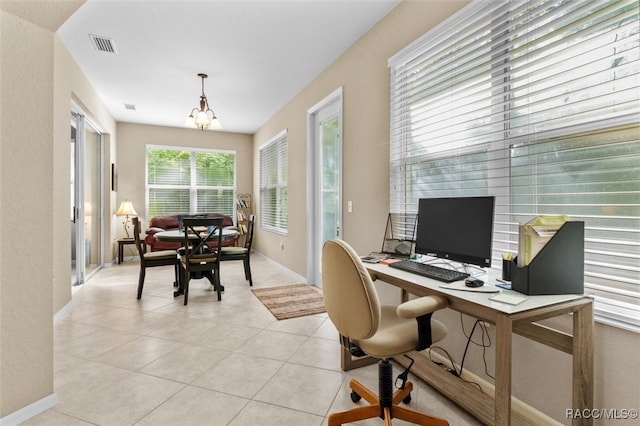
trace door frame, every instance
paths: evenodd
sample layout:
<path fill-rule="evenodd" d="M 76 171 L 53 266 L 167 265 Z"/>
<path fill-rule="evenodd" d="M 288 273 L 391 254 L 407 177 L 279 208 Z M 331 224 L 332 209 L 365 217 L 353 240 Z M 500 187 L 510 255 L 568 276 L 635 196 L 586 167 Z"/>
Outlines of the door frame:
<path fill-rule="evenodd" d="M 84 174 L 83 162 L 81 160 L 84 154 L 84 147 L 81 142 L 82 138 L 81 134 L 84 132 L 84 116 L 72 102 L 71 115 L 71 126 L 75 126 L 76 133 L 71 161 L 73 166 L 73 176 L 71 176 L 73 184 L 73 193 L 71 201 L 72 207 L 72 214 L 74 222 L 71 223 L 72 248 L 72 263 L 75 256 L 75 268 L 72 264 L 71 275 L 71 286 L 77 286 L 83 284 L 85 271 L 84 265 L 85 253 L 85 248 L 83 243 L 84 235 L 81 218 L 84 214 L 83 201 L 83 196 L 81 188 L 82 182 L 81 176 Z"/>
<path fill-rule="evenodd" d="M 315 226 L 318 213 L 317 205 L 316 188 L 318 174 L 316 168 L 315 158 L 318 147 L 318 142 L 316 139 L 316 134 L 315 123 L 317 114 L 326 107 L 334 103 L 338 103 L 340 145 L 341 143 L 339 164 L 340 172 L 340 176 L 338 208 L 338 221 L 340 225 L 340 238 L 343 234 L 342 205 L 342 178 L 343 174 L 342 165 L 342 147 L 343 139 L 342 135 L 343 113 L 343 88 L 341 86 L 312 107 L 307 110 L 307 217 L 307 236 L 306 240 L 307 264 L 307 284 L 314 285 L 321 287 L 321 283 L 314 282 L 316 277 L 320 271 L 321 265 L 315 265 L 314 259 L 318 258 L 318 253 L 315 252 L 317 246 L 316 241 L 316 231 Z"/>
<path fill-rule="evenodd" d="M 97 162 L 98 188 L 99 188 L 97 196 L 100 204 L 97 214 L 97 219 L 99 223 L 98 236 L 97 267 L 88 273 L 85 268 L 86 254 L 84 240 L 84 226 L 76 225 L 76 274 L 77 281 L 71 283 L 73 287 L 83 284 L 93 275 L 104 266 L 105 217 L 104 213 L 106 196 L 104 187 L 105 175 L 104 159 L 105 155 L 105 132 L 77 103 L 71 100 L 71 120 L 76 120 L 77 125 L 76 129 L 75 156 L 74 160 L 76 177 L 74 181 L 77 206 L 75 211 L 76 219 L 82 222 L 85 214 L 85 200 L 84 191 L 85 185 L 84 176 L 86 171 L 84 161 L 86 149 L 85 131 L 88 126 L 99 135 L 99 150 Z"/>

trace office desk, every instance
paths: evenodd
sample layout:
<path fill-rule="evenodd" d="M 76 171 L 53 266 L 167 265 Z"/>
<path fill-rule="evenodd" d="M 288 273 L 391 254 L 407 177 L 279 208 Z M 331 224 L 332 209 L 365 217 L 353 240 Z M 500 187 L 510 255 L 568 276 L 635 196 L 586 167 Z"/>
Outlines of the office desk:
<path fill-rule="evenodd" d="M 593 409 L 593 302 L 591 298 L 578 295 L 529 296 L 525 301 L 517 305 L 510 305 L 489 300 L 492 294 L 453 290 L 440 287 L 444 283 L 388 267 L 382 264 L 365 264 L 373 277 L 402 289 L 402 300 L 407 300 L 409 293 L 417 296 L 440 295 L 447 297 L 451 309 L 494 324 L 496 328 L 495 383 L 495 397 L 485 394 L 452 375 L 420 355 L 416 355 L 412 372 L 472 414 L 487 425 L 510 425 L 511 419 L 512 334 L 515 333 L 545 345 L 573 355 L 573 391 L 572 404 L 574 409 Z M 573 314 L 573 335 L 539 325 L 534 322 L 570 313 Z M 366 364 L 367 360 L 353 359 L 348 351 L 342 350 L 342 368 L 346 370 Z M 587 425 L 592 423 L 592 419 L 574 419 L 573 424 Z M 524 419 L 514 418 L 514 423 L 520 423 Z M 397 358 L 401 364 L 406 364 L 403 359 Z"/>

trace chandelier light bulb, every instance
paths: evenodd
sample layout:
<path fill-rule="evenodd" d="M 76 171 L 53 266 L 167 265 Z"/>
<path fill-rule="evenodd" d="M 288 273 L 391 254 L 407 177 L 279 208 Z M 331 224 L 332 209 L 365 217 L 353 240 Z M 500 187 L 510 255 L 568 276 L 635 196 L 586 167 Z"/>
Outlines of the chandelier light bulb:
<path fill-rule="evenodd" d="M 205 111 L 199 111 L 195 120 L 196 124 L 200 126 L 207 126 L 209 123 L 209 119 Z"/>

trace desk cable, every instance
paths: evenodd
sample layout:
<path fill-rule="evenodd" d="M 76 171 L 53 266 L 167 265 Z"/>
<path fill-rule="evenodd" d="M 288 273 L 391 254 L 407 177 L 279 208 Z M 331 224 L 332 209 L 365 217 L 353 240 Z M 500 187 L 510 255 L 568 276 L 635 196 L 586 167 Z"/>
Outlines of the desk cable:
<path fill-rule="evenodd" d="M 463 333 L 467 338 L 467 343 L 464 351 L 463 356 L 460 367 L 460 375 L 462 372 L 464 363 L 466 356 L 470 343 L 472 343 L 483 348 L 482 353 L 482 357 L 485 369 L 485 374 L 489 377 L 495 381 L 495 377 L 489 373 L 488 368 L 486 357 L 486 349 L 491 346 L 491 340 L 486 325 L 483 321 L 477 320 L 474 323 L 471 333 L 467 336 L 464 327 L 463 316 L 461 312 L 460 316 L 461 320 L 461 325 Z M 476 328 L 480 324 L 480 329 L 482 333 L 481 338 L 481 342 L 475 342 L 472 338 Z"/>
<path fill-rule="evenodd" d="M 451 355 L 447 351 L 447 350 L 439 346 L 433 346 L 429 348 L 429 357 L 431 361 L 440 366 L 447 369 L 451 373 L 465 382 L 474 385 L 482 392 L 482 387 L 477 383 L 463 379 L 461 375 L 462 375 L 464 363 L 470 343 L 472 343 L 483 348 L 483 360 L 485 368 L 485 374 L 493 380 L 495 381 L 495 377 L 488 372 L 488 367 L 486 359 L 486 348 L 491 347 L 491 340 L 486 325 L 483 321 L 477 320 L 475 321 L 470 335 L 467 334 L 464 328 L 463 317 L 461 313 L 461 323 L 463 334 L 467 337 L 467 341 L 460 366 L 460 370 L 458 371 Z M 449 368 L 442 363 L 434 360 L 431 357 L 431 350 L 438 350 L 444 353 L 448 359 L 451 366 L 451 368 Z M 482 338 L 481 342 L 473 341 L 472 337 L 478 324 L 482 333 Z"/>
<path fill-rule="evenodd" d="M 459 373 L 456 369 L 456 367 L 452 357 L 443 347 L 437 346 L 433 346 L 428 349 L 428 352 L 430 361 L 439 366 L 447 370 L 453 375 L 457 377 L 464 382 L 473 385 L 477 387 L 479 391 L 484 392 L 482 388 L 478 383 L 467 380 L 461 377 L 461 370 Z M 440 351 L 444 353 L 448 359 L 451 366 L 451 368 L 443 363 L 432 359 L 431 354 L 431 350 L 436 350 Z"/>

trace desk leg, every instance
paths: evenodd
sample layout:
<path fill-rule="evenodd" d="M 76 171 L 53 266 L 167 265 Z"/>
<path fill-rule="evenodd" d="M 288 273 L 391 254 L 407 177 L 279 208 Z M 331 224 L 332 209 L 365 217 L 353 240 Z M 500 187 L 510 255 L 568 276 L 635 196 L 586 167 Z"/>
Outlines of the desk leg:
<path fill-rule="evenodd" d="M 594 370 L 593 355 L 593 304 L 590 303 L 573 313 L 573 396 L 572 401 L 574 410 L 593 409 L 593 390 L 594 386 L 593 379 Z M 573 418 L 573 425 L 593 425 L 593 419 L 590 415 L 583 418 Z"/>
<path fill-rule="evenodd" d="M 409 293 L 404 289 L 402 289 L 401 292 L 401 303 L 407 302 L 409 299 Z"/>
<path fill-rule="evenodd" d="M 496 329 L 496 345 L 495 374 L 496 378 L 495 383 L 495 418 L 494 425 L 509 425 L 511 414 L 511 385 L 512 363 L 512 321 L 505 315 L 501 314 L 497 316 Z"/>

